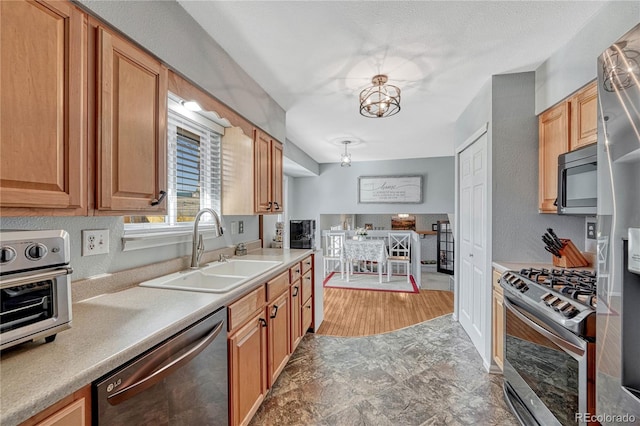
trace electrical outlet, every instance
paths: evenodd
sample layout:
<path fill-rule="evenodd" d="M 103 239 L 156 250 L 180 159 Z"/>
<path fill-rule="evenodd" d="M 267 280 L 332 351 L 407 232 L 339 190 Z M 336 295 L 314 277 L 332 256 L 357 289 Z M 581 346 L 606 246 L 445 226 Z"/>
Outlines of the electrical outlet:
<path fill-rule="evenodd" d="M 88 256 L 102 254 L 109 254 L 109 232 L 108 228 L 103 230 L 82 230 L 82 256 Z"/>
<path fill-rule="evenodd" d="M 231 224 L 231 234 L 233 235 L 238 234 L 238 222 L 234 221 L 232 221 Z"/>
<path fill-rule="evenodd" d="M 241 234 L 244 232 L 244 223 L 243 221 L 239 221 L 238 224 L 238 233 Z"/>

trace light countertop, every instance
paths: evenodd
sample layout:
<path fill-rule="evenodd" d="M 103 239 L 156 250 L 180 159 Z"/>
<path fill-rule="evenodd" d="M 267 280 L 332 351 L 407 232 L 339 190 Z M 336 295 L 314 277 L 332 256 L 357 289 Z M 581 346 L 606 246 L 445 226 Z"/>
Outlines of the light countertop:
<path fill-rule="evenodd" d="M 0 361 L 0 425 L 9 426 L 18 424 L 154 346 L 196 321 L 224 306 L 284 271 L 313 252 L 309 250 L 262 249 L 240 258 L 256 260 L 280 260 L 283 264 L 227 293 L 219 294 L 149 288 L 136 286 L 119 292 L 105 294 L 72 304 L 72 327 L 59 333 L 54 342 L 45 344 L 43 340 L 22 345 L 5 351 Z"/>

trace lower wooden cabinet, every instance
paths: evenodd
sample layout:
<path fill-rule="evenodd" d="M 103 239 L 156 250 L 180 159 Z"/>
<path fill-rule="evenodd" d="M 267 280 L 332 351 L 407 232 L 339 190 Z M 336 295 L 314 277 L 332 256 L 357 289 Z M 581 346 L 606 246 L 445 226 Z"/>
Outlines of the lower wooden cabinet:
<path fill-rule="evenodd" d="M 273 385 L 288 361 L 291 353 L 290 348 L 290 315 L 289 292 L 285 291 L 274 301 L 269 304 L 267 308 L 268 321 L 269 371 L 269 388 Z"/>
<path fill-rule="evenodd" d="M 503 302 L 503 290 L 499 282 L 501 275 L 500 273 L 494 270 L 493 273 L 493 286 L 492 309 L 492 354 L 493 360 L 498 367 L 503 371 L 504 351 L 504 323 L 505 312 Z"/>
<path fill-rule="evenodd" d="M 304 335 L 308 329 L 309 330 L 312 326 L 313 318 L 312 299 L 311 297 L 305 301 L 302 310 L 302 331 Z"/>
<path fill-rule="evenodd" d="M 250 292 L 228 306 L 229 328 L 228 344 L 229 360 L 230 403 L 230 425 L 247 425 L 262 402 L 268 390 L 275 382 L 308 329 L 312 327 L 313 315 L 313 267 L 301 275 L 301 263 L 296 263 L 288 270 L 276 276 L 263 285 Z M 312 265 L 313 255 L 306 259 Z"/>
<path fill-rule="evenodd" d="M 228 338 L 229 358 L 230 406 L 230 424 L 235 425 L 247 425 L 264 399 L 267 391 L 267 323 L 264 311 L 260 311 L 242 327 Z"/>
<path fill-rule="evenodd" d="M 55 404 L 22 423 L 20 426 L 91 426 L 91 387 L 88 385 L 83 388 L 64 398 Z"/>
<path fill-rule="evenodd" d="M 291 309 L 290 316 L 290 351 L 293 353 L 302 339 L 303 334 L 301 322 L 302 303 L 301 286 L 300 280 L 295 281 L 297 282 L 292 283 L 289 291 L 290 297 L 290 305 Z"/>

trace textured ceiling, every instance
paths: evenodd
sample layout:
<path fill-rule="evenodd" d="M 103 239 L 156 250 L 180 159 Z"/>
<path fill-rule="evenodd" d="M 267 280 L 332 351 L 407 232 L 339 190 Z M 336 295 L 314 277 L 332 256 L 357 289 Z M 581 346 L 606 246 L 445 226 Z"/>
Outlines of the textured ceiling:
<path fill-rule="evenodd" d="M 286 111 L 287 138 L 320 163 L 338 162 L 343 140 L 357 141 L 349 147 L 354 161 L 411 158 L 453 155 L 453 124 L 491 75 L 533 70 L 577 33 L 606 2 L 596 1 L 470 1 L 466 2 L 444 1 L 178 1 L 182 6 Z M 380 119 L 362 117 L 358 111 L 358 95 L 377 73 L 388 74 L 390 83 L 402 89 L 401 112 L 394 116 Z"/>

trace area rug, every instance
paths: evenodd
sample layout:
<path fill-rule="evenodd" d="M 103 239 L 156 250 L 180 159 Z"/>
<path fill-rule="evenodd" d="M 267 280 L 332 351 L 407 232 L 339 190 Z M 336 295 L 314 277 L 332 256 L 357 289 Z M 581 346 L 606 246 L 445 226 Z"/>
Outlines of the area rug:
<path fill-rule="evenodd" d="M 340 273 L 332 272 L 323 282 L 324 287 L 347 289 L 377 291 L 412 293 L 419 293 L 419 290 L 414 280 L 413 276 L 410 276 L 410 283 L 407 282 L 406 275 L 393 275 L 388 283 L 387 276 L 383 273 L 382 283 L 379 282 L 379 277 L 377 273 L 356 273 L 351 275 L 349 283 L 346 280 L 346 274 L 341 280 Z"/>

